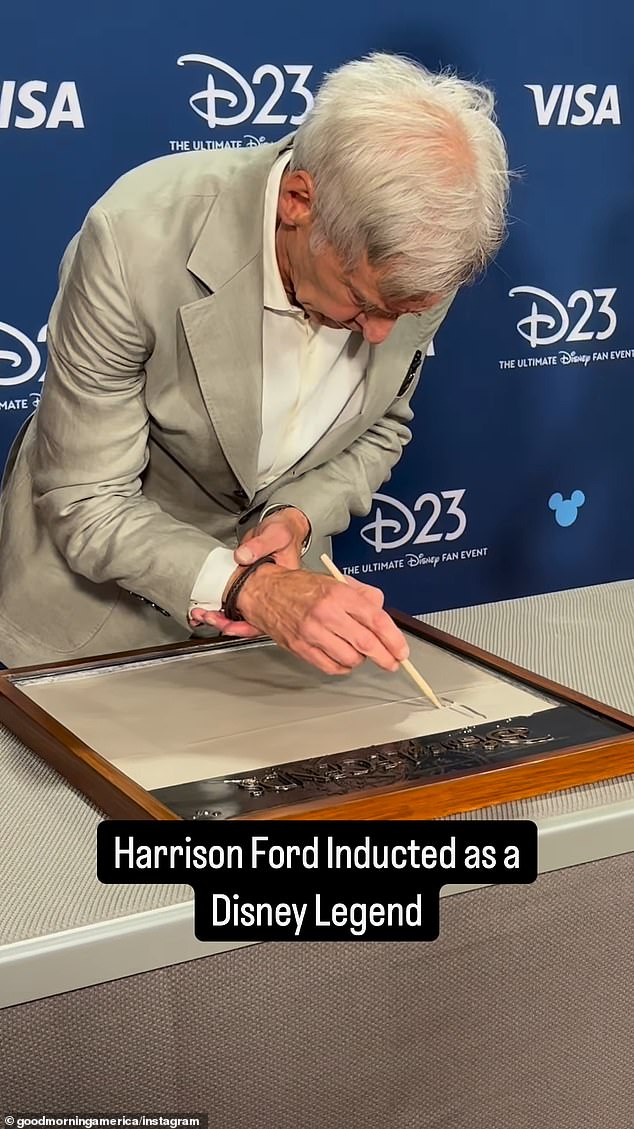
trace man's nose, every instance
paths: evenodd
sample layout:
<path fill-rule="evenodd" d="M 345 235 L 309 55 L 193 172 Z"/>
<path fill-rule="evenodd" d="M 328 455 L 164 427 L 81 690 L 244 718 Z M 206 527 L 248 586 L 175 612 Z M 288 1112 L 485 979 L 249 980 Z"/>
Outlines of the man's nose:
<path fill-rule="evenodd" d="M 372 345 L 377 345 L 385 341 L 394 328 L 395 322 L 386 318 L 378 318 L 362 314 L 357 318 L 361 326 L 363 335 L 366 341 Z"/>

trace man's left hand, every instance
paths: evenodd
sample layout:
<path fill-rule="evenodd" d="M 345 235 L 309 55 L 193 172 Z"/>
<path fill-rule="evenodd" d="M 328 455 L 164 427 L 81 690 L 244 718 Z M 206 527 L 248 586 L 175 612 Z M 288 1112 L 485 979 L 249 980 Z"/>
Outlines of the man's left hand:
<path fill-rule="evenodd" d="M 266 555 L 275 555 L 277 565 L 290 569 L 298 569 L 301 564 L 301 550 L 309 531 L 309 522 L 303 512 L 293 507 L 288 507 L 271 513 L 256 527 L 248 531 L 234 555 L 237 564 L 247 565 Z"/>
<path fill-rule="evenodd" d="M 308 520 L 303 512 L 293 507 L 288 507 L 273 512 L 255 527 L 247 532 L 234 554 L 235 564 L 245 566 L 262 557 L 269 555 L 275 556 L 276 563 L 292 571 L 301 567 L 301 550 L 310 528 Z M 262 633 L 258 629 L 245 622 L 228 620 L 221 612 L 212 612 L 199 608 L 193 608 L 190 616 L 192 623 L 212 626 L 225 635 L 244 638 L 255 637 Z"/>

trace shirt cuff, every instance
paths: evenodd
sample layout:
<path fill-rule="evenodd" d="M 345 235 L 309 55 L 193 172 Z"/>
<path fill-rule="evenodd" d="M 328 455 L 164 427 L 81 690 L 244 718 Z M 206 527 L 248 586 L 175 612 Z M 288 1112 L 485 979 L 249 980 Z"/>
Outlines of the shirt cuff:
<path fill-rule="evenodd" d="M 237 567 L 234 557 L 234 553 L 232 549 L 216 548 L 210 552 L 198 574 L 190 596 L 189 613 L 195 607 L 200 607 L 208 611 L 220 611 L 222 604 L 222 596 L 229 579 Z"/>
<path fill-rule="evenodd" d="M 270 505 L 264 508 L 259 519 L 260 524 L 270 513 L 289 508 L 297 509 L 306 519 L 308 526 L 308 532 L 302 544 L 300 556 L 303 557 L 310 547 L 312 540 L 312 529 L 311 524 L 306 514 L 301 510 L 298 507 L 280 503 Z"/>

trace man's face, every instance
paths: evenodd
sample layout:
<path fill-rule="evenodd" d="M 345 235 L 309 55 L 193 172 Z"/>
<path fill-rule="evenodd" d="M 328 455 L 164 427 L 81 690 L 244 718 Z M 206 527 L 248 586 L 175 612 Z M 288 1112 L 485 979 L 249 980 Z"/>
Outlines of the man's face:
<path fill-rule="evenodd" d="M 306 173 L 292 172 L 283 178 L 279 204 L 279 225 L 277 233 L 278 258 L 283 279 L 290 296 L 318 324 L 344 328 L 361 333 L 371 345 L 381 344 L 389 335 L 400 315 L 407 313 L 420 313 L 431 308 L 439 300 L 439 296 L 429 295 L 392 305 L 385 302 L 380 293 L 380 274 L 365 260 L 351 272 L 346 272 L 331 246 L 316 254 L 310 249 L 312 186 L 311 178 Z"/>

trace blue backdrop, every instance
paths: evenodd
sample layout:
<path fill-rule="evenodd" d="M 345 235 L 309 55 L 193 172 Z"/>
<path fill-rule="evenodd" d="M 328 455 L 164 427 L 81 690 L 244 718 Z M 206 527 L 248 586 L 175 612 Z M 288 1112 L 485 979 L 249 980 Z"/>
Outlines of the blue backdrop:
<path fill-rule="evenodd" d="M 448 65 L 495 88 L 515 179 L 509 240 L 484 280 L 461 294 L 435 341 L 415 398 L 414 440 L 366 519 L 356 521 L 335 546 L 340 566 L 384 588 L 388 601 L 414 613 L 622 578 L 634 575 L 632 422 L 634 418 L 634 289 L 630 275 L 634 229 L 631 51 L 634 40 L 634 8 L 621 1 L 537 0 L 522 10 L 501 0 L 392 1 L 387 15 L 358 0 L 323 0 L 309 30 L 306 13 L 297 18 L 279 1 L 214 9 L 206 0 L 171 6 L 162 0 L 115 1 L 97 11 L 77 0 L 54 5 L 24 0 L 2 16 L 0 48 L 0 195 L 2 270 L 0 281 L 0 465 L 19 426 L 36 406 L 46 366 L 45 330 L 61 254 L 91 205 L 120 173 L 155 156 L 189 148 L 260 144 L 288 133 L 306 111 L 323 71 L 374 49 L 410 54 L 434 68 Z"/>

